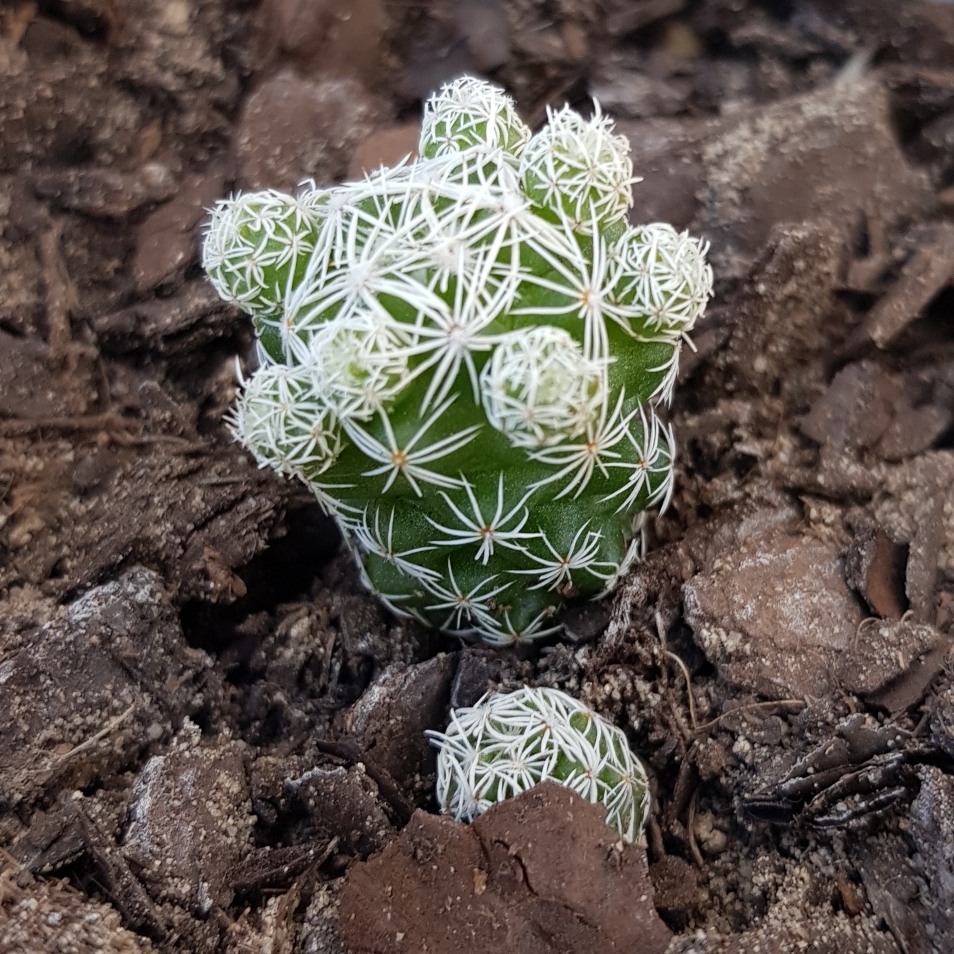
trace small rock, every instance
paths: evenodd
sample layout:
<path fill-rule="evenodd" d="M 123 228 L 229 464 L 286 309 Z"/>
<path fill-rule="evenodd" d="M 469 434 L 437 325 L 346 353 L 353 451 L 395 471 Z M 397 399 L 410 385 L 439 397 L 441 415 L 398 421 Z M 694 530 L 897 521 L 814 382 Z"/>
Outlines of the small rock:
<path fill-rule="evenodd" d="M 36 880 L 7 869 L 5 861 L 0 863 L 0 875 L 4 888 L 0 896 L 0 950 L 22 954 L 47 954 L 54 951 L 95 951 L 101 954 L 149 954 L 155 950 L 149 940 L 126 929 L 115 907 L 93 899 L 69 886 L 66 880 Z"/>
<path fill-rule="evenodd" d="M 241 166 L 242 185 L 248 189 L 275 188 L 292 192 L 303 179 L 311 178 L 320 184 L 329 183 L 344 174 L 353 148 L 384 118 L 382 106 L 366 92 L 358 82 L 349 78 L 314 81 L 285 70 L 269 78 L 247 98 L 236 129 L 233 147 Z"/>
<path fill-rule="evenodd" d="M 874 446 L 890 426 L 894 404 L 900 396 L 901 384 L 871 361 L 862 361 L 847 365 L 837 373 L 823 395 L 813 405 L 810 412 L 799 421 L 799 428 L 812 440 L 837 452 Z"/>
<path fill-rule="evenodd" d="M 0 673 L 0 788 L 11 805 L 65 787 L 80 788 L 131 761 L 137 753 L 158 740 L 201 704 L 195 685 L 212 663 L 205 653 L 188 648 L 183 638 L 176 613 L 156 572 L 135 566 L 118 579 L 93 589 L 64 609 L 57 617 L 34 632 L 18 638 L 0 636 L 3 662 Z"/>
<path fill-rule="evenodd" d="M 192 175 L 187 178 L 175 198 L 148 216 L 137 231 L 136 248 L 133 263 L 133 280 L 137 292 L 142 293 L 161 285 L 167 284 L 183 274 L 187 268 L 197 260 L 199 249 L 199 225 L 209 216 L 207 211 L 223 194 L 225 186 L 224 176 L 220 173 Z"/>
<path fill-rule="evenodd" d="M 269 0 L 261 6 L 266 28 L 281 51 L 306 75 L 347 76 L 355 77 L 370 89 L 374 86 L 380 75 L 384 53 L 382 43 L 387 25 L 387 15 L 382 0 Z"/>
<path fill-rule="evenodd" d="M 837 547 L 817 540 L 780 531 L 772 531 L 745 541 L 737 550 L 724 553 L 710 572 L 699 574 L 684 585 L 685 615 L 701 648 L 723 677 L 738 687 L 776 699 L 824 696 L 834 688 L 832 670 L 837 659 L 851 644 L 862 617 L 856 601 L 844 581 Z"/>
<path fill-rule="evenodd" d="M 954 949 L 954 844 L 954 778 L 931 766 L 922 766 L 917 770 L 921 780 L 921 789 L 911 806 L 911 832 L 916 848 L 915 864 L 930 887 L 930 894 L 922 898 L 936 951 L 948 951 Z"/>
<path fill-rule="evenodd" d="M 837 881 L 837 887 L 842 904 L 847 914 L 851 917 L 856 917 L 864 911 L 866 902 L 865 896 L 862 888 L 845 877 L 840 877 Z"/>
<path fill-rule="evenodd" d="M 287 783 L 288 790 L 309 813 L 312 825 L 325 839 L 339 838 L 343 848 L 364 857 L 385 847 L 393 836 L 393 829 L 376 785 L 360 764 L 353 768 L 318 766 L 306 772 L 300 777 Z"/>
<path fill-rule="evenodd" d="M 834 85 L 772 105 L 745 118 L 707 143 L 703 151 L 705 174 L 701 192 L 703 204 L 692 230 L 709 238 L 713 244 L 709 259 L 722 279 L 743 276 L 776 224 L 818 221 L 834 226 L 844 241 L 860 210 L 878 218 L 890 229 L 931 207 L 934 199 L 928 176 L 908 163 L 894 136 L 887 94 L 875 78 Z"/>
<path fill-rule="evenodd" d="M 347 172 L 347 179 L 356 180 L 383 166 L 388 167 L 394 166 L 406 158 L 413 160 L 417 158 L 421 124 L 418 120 L 404 124 L 375 130 L 358 145 L 351 159 Z"/>
<path fill-rule="evenodd" d="M 908 671 L 909 667 L 939 645 L 943 637 L 933 626 L 922 625 L 912 621 L 888 620 L 868 620 L 843 656 L 837 677 L 846 690 L 860 694 L 872 694 Z"/>
<path fill-rule="evenodd" d="M 908 547 L 895 541 L 880 527 L 870 527 L 862 530 L 853 539 L 846 553 L 845 577 L 848 584 L 862 596 L 872 610 L 884 618 L 900 619 L 907 609 L 907 600 L 904 590 L 904 581 Z"/>
<path fill-rule="evenodd" d="M 170 901 L 205 918 L 214 904 L 226 908 L 232 901 L 231 869 L 249 849 L 254 820 L 243 760 L 244 744 L 228 741 L 203 744 L 200 729 L 188 722 L 182 735 L 165 754 L 151 758 L 143 768 L 132 790 L 128 824 L 123 843 L 123 853 L 157 902 Z"/>
<path fill-rule="evenodd" d="M 940 223 L 933 227 L 903 268 L 900 278 L 870 312 L 865 325 L 866 333 L 879 348 L 886 348 L 907 327 L 954 277 L 954 224 Z"/>
<path fill-rule="evenodd" d="M 607 113 L 615 117 L 634 119 L 674 115 L 686 109 L 692 90 L 691 80 L 679 78 L 661 78 L 637 71 L 615 67 L 608 67 L 599 72 L 590 85 L 590 93 Z"/>
<path fill-rule="evenodd" d="M 33 182 L 34 191 L 41 198 L 50 200 L 61 208 L 97 218 L 120 219 L 147 205 L 168 200 L 176 192 L 176 182 L 171 172 L 160 163 L 152 162 L 131 173 L 125 173 L 109 168 L 73 168 L 63 171 L 44 171 L 37 174 Z"/>
<path fill-rule="evenodd" d="M 687 916 L 699 903 L 700 878 L 698 869 L 681 858 L 671 855 L 664 855 L 661 859 L 650 866 L 649 872 L 654 888 L 654 902 L 657 909 L 665 913 L 670 920 L 673 915 Z"/>
<path fill-rule="evenodd" d="M 387 771 L 398 785 L 409 789 L 423 775 L 433 772 L 436 761 L 435 751 L 427 742 L 425 731 L 444 729 L 456 657 L 442 653 L 426 662 L 408 667 L 398 663 L 388 667 L 366 691 L 353 708 L 348 722 L 363 752 L 379 766 Z"/>

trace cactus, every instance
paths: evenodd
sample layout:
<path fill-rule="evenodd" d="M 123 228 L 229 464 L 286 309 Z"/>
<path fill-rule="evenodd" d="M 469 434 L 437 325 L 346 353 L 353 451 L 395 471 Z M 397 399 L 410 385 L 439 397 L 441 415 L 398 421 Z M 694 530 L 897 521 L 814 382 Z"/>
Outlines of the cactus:
<path fill-rule="evenodd" d="M 532 137 L 507 96 L 489 84 L 468 77 L 445 86 L 425 107 L 419 159 L 371 173 L 364 181 L 323 189 L 307 184 L 296 197 L 266 190 L 221 201 L 213 210 L 204 243 L 203 264 L 220 295 L 252 315 L 261 364 L 246 385 L 232 420 L 233 433 L 263 464 L 301 479 L 337 520 L 369 586 L 392 608 L 450 632 L 502 645 L 554 632 L 559 607 L 608 592 L 639 550 L 638 516 L 646 507 L 667 505 L 673 486 L 673 436 L 656 412 L 671 397 L 681 344 L 706 305 L 712 280 L 701 243 L 663 223 L 633 228 L 626 222 L 633 180 L 627 142 L 598 110 L 588 121 L 568 108 L 549 113 L 549 124 Z"/>
<path fill-rule="evenodd" d="M 519 794 L 546 780 L 554 781 L 570 788 L 589 802 L 606 806 L 608 823 L 625 841 L 634 842 L 642 831 L 649 808 L 648 785 L 644 769 L 631 752 L 623 732 L 573 698 L 556 689 L 524 687 L 512 693 L 486 695 L 476 706 L 454 710 L 446 733 L 428 732 L 429 738 L 438 750 L 437 798 L 442 811 L 460 821 L 470 821 L 497 802 Z"/>

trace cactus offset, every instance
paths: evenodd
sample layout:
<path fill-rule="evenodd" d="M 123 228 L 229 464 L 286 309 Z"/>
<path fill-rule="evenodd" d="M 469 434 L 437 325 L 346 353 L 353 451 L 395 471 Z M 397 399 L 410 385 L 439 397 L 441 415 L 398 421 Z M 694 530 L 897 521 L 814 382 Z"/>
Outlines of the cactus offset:
<path fill-rule="evenodd" d="M 393 608 L 451 632 L 505 644 L 554 631 L 558 607 L 607 592 L 638 550 L 637 517 L 647 507 L 667 504 L 673 484 L 673 436 L 655 410 L 672 395 L 681 344 L 706 305 L 712 281 L 700 242 L 661 223 L 637 228 L 626 225 L 633 179 L 627 143 L 599 111 L 588 121 L 568 109 L 550 113 L 550 124 L 532 137 L 507 96 L 491 85 L 466 77 L 447 86 L 426 105 L 419 160 L 376 172 L 361 182 L 326 189 L 306 188 L 296 197 L 270 191 L 239 196 L 216 205 L 205 237 L 204 264 L 217 291 L 252 315 L 260 346 L 260 368 L 247 384 L 233 419 L 234 432 L 262 464 L 299 477 L 337 519 L 371 587 Z"/>
<path fill-rule="evenodd" d="M 436 795 L 442 811 L 460 821 L 470 821 L 500 801 L 520 794 L 547 780 L 569 787 L 590 803 L 605 805 L 608 824 L 627 842 L 638 840 L 647 819 L 650 800 L 648 781 L 642 764 L 631 753 L 624 732 L 567 694 L 555 689 L 524 687 L 514 692 L 488 694 L 473 707 L 454 710 L 446 733 L 427 732 L 438 751 Z"/>

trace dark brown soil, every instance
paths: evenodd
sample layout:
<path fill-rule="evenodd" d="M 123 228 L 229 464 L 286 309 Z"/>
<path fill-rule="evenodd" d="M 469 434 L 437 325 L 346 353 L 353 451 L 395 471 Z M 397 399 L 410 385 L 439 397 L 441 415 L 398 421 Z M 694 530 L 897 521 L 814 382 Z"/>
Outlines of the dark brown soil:
<path fill-rule="evenodd" d="M 909 0 L 604 0 L 10 0 L 0 6 L 0 952 L 160 951 L 166 954 L 633 951 L 648 954 L 948 954 L 954 943 L 954 6 Z M 332 526 L 303 489 L 257 469 L 224 426 L 253 339 L 245 317 L 218 301 L 197 265 L 204 209 L 231 190 L 338 180 L 402 157 L 415 142 L 421 97 L 465 69 L 507 85 L 528 122 L 541 123 L 547 105 L 598 97 L 634 144 L 638 220 L 664 219 L 711 240 L 718 293 L 686 356 L 672 417 L 681 452 L 676 496 L 668 513 L 647 523 L 649 554 L 607 603 L 567 616 L 564 636 L 519 652 L 464 646 L 392 617 L 364 593 Z M 653 776 L 653 815 L 644 846 L 616 844 L 597 813 L 564 790 L 543 787 L 463 827 L 435 815 L 433 761 L 423 731 L 444 728 L 449 707 L 525 683 L 562 687 L 623 727 Z"/>

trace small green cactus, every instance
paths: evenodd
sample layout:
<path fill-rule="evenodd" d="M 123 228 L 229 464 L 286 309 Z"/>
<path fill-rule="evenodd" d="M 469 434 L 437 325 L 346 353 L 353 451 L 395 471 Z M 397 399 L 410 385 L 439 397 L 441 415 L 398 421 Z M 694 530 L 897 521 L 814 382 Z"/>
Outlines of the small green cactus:
<path fill-rule="evenodd" d="M 453 633 L 505 644 L 553 632 L 559 606 L 607 593 L 638 552 L 638 517 L 646 507 L 668 504 L 673 482 L 673 437 L 655 410 L 672 395 L 681 344 L 704 309 L 713 281 L 700 242 L 663 224 L 628 226 L 633 177 L 627 142 L 598 111 L 589 121 L 567 108 L 549 115 L 549 124 L 532 137 L 507 96 L 489 84 L 466 77 L 448 85 L 426 104 L 419 160 L 379 170 L 361 182 L 325 189 L 306 187 L 295 197 L 271 191 L 236 196 L 215 206 L 204 242 L 204 264 L 218 293 L 251 314 L 259 341 L 260 367 L 246 384 L 233 419 L 234 434 L 263 464 L 300 478 L 338 521 L 370 587 L 394 609 Z"/>
<path fill-rule="evenodd" d="M 623 732 L 570 696 L 556 689 L 523 687 L 512 693 L 487 695 L 473 707 L 454 710 L 446 733 L 428 732 L 429 737 L 438 750 L 437 798 L 442 811 L 460 821 L 470 821 L 501 800 L 519 794 L 544 781 L 554 781 L 570 788 L 591 803 L 605 805 L 608 823 L 625 841 L 635 842 L 644 828 L 649 806 L 649 790 L 644 768 L 631 752 Z"/>

